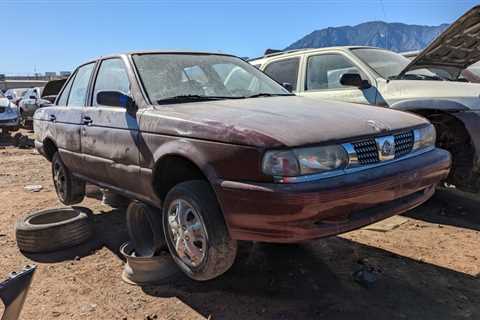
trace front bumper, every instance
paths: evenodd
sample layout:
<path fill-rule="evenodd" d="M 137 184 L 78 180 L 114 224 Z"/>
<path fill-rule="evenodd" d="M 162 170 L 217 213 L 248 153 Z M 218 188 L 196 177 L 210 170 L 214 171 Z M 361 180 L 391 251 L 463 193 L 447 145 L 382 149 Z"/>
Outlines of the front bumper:
<path fill-rule="evenodd" d="M 271 242 L 296 242 L 330 236 L 350 231 L 411 209 L 423 203 L 433 195 L 436 184 L 447 177 L 451 163 L 450 153 L 441 149 L 435 149 L 420 155 L 370 169 L 349 174 L 310 182 L 293 184 L 257 183 L 247 183 L 231 181 L 221 181 L 214 187 L 223 211 L 232 239 Z"/>
<path fill-rule="evenodd" d="M 7 127 L 18 127 L 20 122 L 20 121 L 19 117 L 5 118 L 7 117 L 0 117 L 0 128 Z"/>

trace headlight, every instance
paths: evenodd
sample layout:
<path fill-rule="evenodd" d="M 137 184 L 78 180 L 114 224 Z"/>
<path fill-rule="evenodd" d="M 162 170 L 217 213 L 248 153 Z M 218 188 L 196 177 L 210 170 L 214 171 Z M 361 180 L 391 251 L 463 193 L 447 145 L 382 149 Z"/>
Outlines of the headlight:
<path fill-rule="evenodd" d="M 293 152 L 289 150 L 279 150 L 277 151 L 267 151 L 263 159 L 262 168 L 263 172 L 268 175 L 275 176 L 295 176 L 299 175 L 300 170 L 299 169 L 298 161 L 295 156 Z"/>
<path fill-rule="evenodd" d="M 343 169 L 348 164 L 348 157 L 346 151 L 340 146 L 333 145 L 333 146 L 301 148 L 291 150 L 273 151 L 269 151 L 265 154 L 262 167 L 264 173 L 268 175 L 285 177 L 292 176 L 306 175 L 339 169 Z"/>
<path fill-rule="evenodd" d="M 414 130 L 414 144 L 413 149 L 416 150 L 434 146 L 436 141 L 436 133 L 435 129 L 433 125 L 429 125 L 429 126 L 417 129 Z"/>

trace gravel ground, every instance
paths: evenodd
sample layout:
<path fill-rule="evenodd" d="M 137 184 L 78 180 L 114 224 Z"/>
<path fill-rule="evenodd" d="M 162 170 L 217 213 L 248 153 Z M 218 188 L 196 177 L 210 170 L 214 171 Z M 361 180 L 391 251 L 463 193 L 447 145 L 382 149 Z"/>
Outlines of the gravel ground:
<path fill-rule="evenodd" d="M 275 245 L 242 243 L 238 260 L 230 271 L 219 279 L 203 283 L 196 283 L 183 277 L 168 285 L 137 287 L 123 283 L 120 277 L 124 262 L 118 251 L 120 244 L 127 240 L 125 225 L 125 212 L 105 206 L 95 199 L 86 199 L 81 205 L 93 210 L 96 235 L 92 241 L 79 247 L 46 255 L 23 255 L 16 247 L 13 226 L 17 218 L 30 211 L 59 206 L 51 181 L 50 164 L 32 149 L 20 149 L 13 147 L 8 139 L 0 138 L 0 277 L 27 264 L 36 263 L 38 267 L 21 319 L 277 319 L 480 319 L 480 198 L 468 197 L 449 191 L 442 191 L 426 204 L 404 215 L 408 220 L 395 229 L 384 232 L 363 229 L 339 236 L 296 245 Z M 354 281 L 353 272 L 366 269 L 373 278 L 371 284 Z M 28 185 L 42 185 L 42 191 L 32 193 L 23 188 Z"/>

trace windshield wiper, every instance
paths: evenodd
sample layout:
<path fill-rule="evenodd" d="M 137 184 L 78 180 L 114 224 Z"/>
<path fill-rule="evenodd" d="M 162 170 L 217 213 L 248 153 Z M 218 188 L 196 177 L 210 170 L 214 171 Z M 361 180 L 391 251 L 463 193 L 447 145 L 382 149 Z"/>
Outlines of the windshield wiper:
<path fill-rule="evenodd" d="M 246 98 L 250 98 L 265 97 L 282 96 L 293 96 L 293 94 L 281 94 L 265 93 L 260 93 L 244 97 Z"/>
<path fill-rule="evenodd" d="M 188 102 L 207 101 L 216 100 L 231 99 L 235 99 L 242 98 L 244 97 L 239 97 L 219 96 L 215 96 L 193 95 L 177 95 L 179 96 L 174 96 L 165 98 L 158 100 L 157 101 L 158 104 L 165 104 L 184 103 Z"/>

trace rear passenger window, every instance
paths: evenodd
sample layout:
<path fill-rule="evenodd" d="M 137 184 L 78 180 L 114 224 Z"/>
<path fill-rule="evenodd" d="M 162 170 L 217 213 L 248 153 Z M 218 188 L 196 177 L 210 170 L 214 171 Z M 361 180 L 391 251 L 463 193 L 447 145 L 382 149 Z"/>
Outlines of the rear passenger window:
<path fill-rule="evenodd" d="M 284 59 L 286 60 L 276 61 L 268 64 L 264 71 L 269 76 L 280 84 L 287 83 L 291 84 L 295 92 L 297 85 L 298 74 L 299 64 L 299 58 Z"/>
<path fill-rule="evenodd" d="M 127 95 L 129 95 L 130 91 L 130 84 L 125 66 L 121 59 L 116 58 L 112 59 L 105 60 L 101 63 L 95 83 L 94 90 L 94 99 L 93 105 L 96 106 L 98 105 L 97 100 L 97 94 L 101 91 L 117 91 Z"/>
<path fill-rule="evenodd" d="M 84 106 L 86 101 L 86 97 L 88 86 L 95 63 L 90 63 L 92 64 L 85 65 L 79 68 L 76 75 L 71 88 L 67 104 L 69 106 Z"/>
<path fill-rule="evenodd" d="M 75 77 L 75 75 L 73 75 L 68 82 L 65 87 L 58 99 L 57 103 L 56 104 L 60 106 L 66 106 L 68 99 L 68 98 L 73 81 L 73 80 Z"/>

